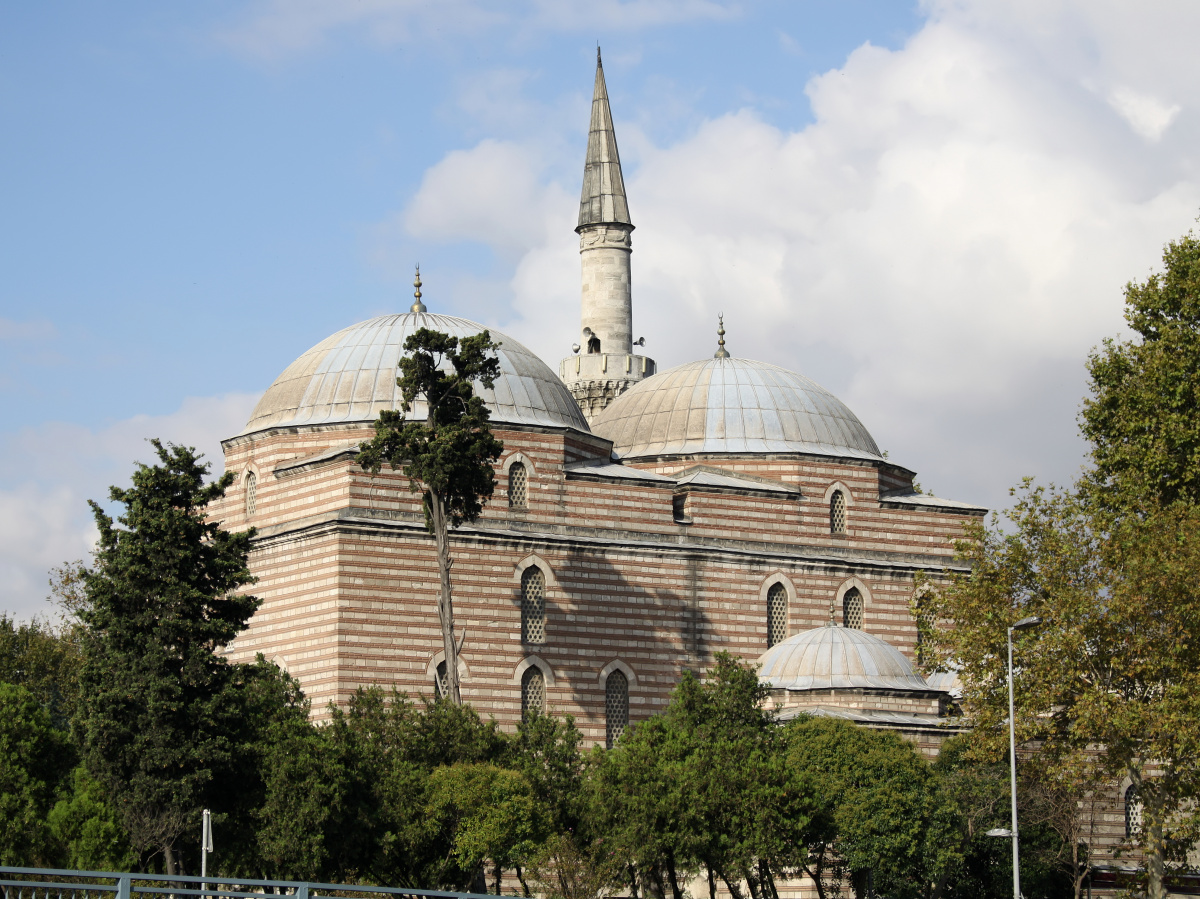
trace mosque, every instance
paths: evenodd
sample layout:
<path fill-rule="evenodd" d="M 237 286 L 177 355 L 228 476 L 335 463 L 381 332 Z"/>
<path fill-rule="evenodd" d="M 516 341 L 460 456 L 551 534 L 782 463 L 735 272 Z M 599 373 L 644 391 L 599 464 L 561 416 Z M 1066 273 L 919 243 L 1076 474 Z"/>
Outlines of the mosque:
<path fill-rule="evenodd" d="M 847 406 L 812 380 L 773 364 L 740 358 L 720 340 L 698 360 L 661 372 L 633 341 L 630 216 L 602 66 L 598 58 L 578 224 L 582 272 L 581 330 L 572 352 L 554 370 L 512 337 L 494 331 L 502 373 L 491 390 L 480 389 L 505 452 L 497 464 L 498 489 L 479 520 L 452 533 L 454 607 L 461 641 L 459 672 L 464 700 L 510 729 L 530 707 L 574 716 L 589 745 L 611 743 L 628 724 L 661 710 L 684 670 L 704 671 L 721 650 L 755 662 L 787 716 L 803 709 L 903 731 L 931 754 L 944 737 L 950 686 L 915 674 L 918 631 L 911 610 L 917 571 L 936 579 L 956 567 L 951 541 L 986 510 L 919 492 L 912 471 L 884 457 L 868 430 Z M 350 325 L 299 356 L 268 388 L 242 432 L 224 441 L 225 466 L 238 480 L 212 514 L 230 528 L 257 527 L 251 562 L 262 606 L 230 652 L 244 662 L 261 652 L 299 678 L 317 713 L 372 683 L 418 695 L 444 688 L 445 666 L 436 606 L 436 554 L 416 495 L 400 472 L 365 473 L 353 460 L 381 410 L 398 407 L 397 365 L 405 338 L 421 327 L 466 337 L 484 326 L 425 308 L 418 282 L 411 310 Z"/>

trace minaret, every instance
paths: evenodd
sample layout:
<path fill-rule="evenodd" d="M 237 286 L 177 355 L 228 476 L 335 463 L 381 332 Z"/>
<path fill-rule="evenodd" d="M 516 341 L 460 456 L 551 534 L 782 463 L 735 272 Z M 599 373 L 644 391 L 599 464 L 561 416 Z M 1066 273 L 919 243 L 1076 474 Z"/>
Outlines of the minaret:
<path fill-rule="evenodd" d="M 560 376 L 570 389 L 589 421 L 630 386 L 657 371 L 653 360 L 633 353 L 631 286 L 631 232 L 635 229 L 630 219 L 618 151 L 599 49 L 578 224 L 582 274 L 582 317 L 580 341 L 573 348 L 576 354 L 560 363 Z"/>

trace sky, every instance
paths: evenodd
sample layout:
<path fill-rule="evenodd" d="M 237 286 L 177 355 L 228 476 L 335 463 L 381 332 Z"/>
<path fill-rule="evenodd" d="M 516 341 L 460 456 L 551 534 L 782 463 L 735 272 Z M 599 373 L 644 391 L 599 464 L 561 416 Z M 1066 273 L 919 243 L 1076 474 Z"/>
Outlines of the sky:
<path fill-rule="evenodd" d="M 0 4 L 0 540 L 0 607 L 21 620 L 54 612 L 46 600 L 48 569 L 88 555 L 96 537 L 87 504 L 151 459 L 150 436 L 198 447 L 221 470 L 220 439 L 239 433 L 260 394 L 293 359 L 337 329 L 409 306 L 418 261 L 430 310 L 472 318 L 523 342 L 555 368 L 579 336 L 579 260 L 575 227 L 597 44 L 601 45 L 633 222 L 634 328 L 661 369 L 711 355 L 721 311 L 731 354 L 782 365 L 810 376 L 848 403 L 892 460 L 914 470 L 927 492 L 1002 509 L 1021 477 L 1069 483 L 1086 457 L 1076 426 L 1090 349 L 1123 331 L 1123 287 L 1158 268 L 1164 243 L 1191 230 L 1200 211 L 1200 4 L 1090 0 L 589 0 L 217 0 L 203 4 L 61 2 Z"/>

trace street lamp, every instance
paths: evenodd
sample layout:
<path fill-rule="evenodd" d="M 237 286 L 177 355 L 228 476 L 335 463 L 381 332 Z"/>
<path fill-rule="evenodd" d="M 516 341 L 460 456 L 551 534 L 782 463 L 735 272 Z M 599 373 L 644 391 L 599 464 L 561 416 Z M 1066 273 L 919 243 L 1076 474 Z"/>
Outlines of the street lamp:
<path fill-rule="evenodd" d="M 1011 836 L 1012 842 L 1013 876 L 1013 899 L 1022 899 L 1020 886 L 1016 772 L 1014 695 L 1013 690 L 1013 657 L 1012 636 L 1014 631 L 1032 628 L 1042 624 L 1042 619 L 1037 616 L 1031 616 L 1018 621 L 1007 629 L 1008 668 L 1008 689 L 1010 744 L 1011 823 L 1010 833 L 1004 833 L 999 828 L 989 832 L 989 835 L 1004 836 Z"/>

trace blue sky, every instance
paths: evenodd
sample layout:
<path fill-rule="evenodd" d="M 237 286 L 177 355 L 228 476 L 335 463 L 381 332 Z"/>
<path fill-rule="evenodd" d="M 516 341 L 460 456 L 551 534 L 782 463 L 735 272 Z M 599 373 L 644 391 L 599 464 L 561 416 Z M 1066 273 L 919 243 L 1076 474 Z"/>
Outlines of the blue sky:
<path fill-rule="evenodd" d="M 409 305 L 413 262 L 421 261 L 428 306 L 497 326 L 556 364 L 578 331 L 578 265 L 573 228 L 597 41 L 601 42 L 634 221 L 635 326 L 663 368 L 711 353 L 716 312 L 725 311 L 731 351 L 801 370 L 843 397 L 887 450 L 939 494 L 1000 507 L 1019 476 L 1068 480 L 1082 459 L 1074 424 L 1088 348 L 1121 329 L 1120 285 L 1151 271 L 1165 242 L 1190 228 L 1200 205 L 1196 107 L 1200 71 L 1186 40 L 1200 22 L 1187 4 L 1156 3 L 1137 11 L 1101 2 L 833 2 L 370 0 L 261 0 L 257 2 L 0 5 L 0 384 L 0 607 L 24 617 L 42 611 L 46 569 L 85 554 L 92 538 L 85 502 L 126 478 L 148 435 L 194 444 L 211 454 L 242 425 L 258 394 L 301 352 L 343 326 Z"/>

